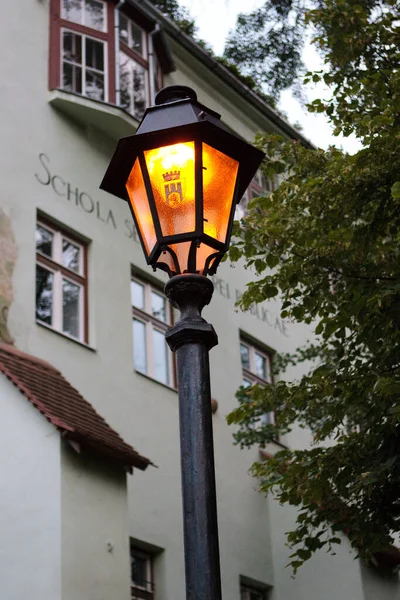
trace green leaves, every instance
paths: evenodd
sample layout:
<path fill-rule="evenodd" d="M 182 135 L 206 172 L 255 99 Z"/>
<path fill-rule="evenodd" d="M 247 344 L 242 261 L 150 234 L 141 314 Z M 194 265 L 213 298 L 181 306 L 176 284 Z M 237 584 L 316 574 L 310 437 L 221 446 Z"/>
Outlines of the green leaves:
<path fill-rule="evenodd" d="M 391 187 L 391 191 L 392 197 L 396 199 L 400 199 L 400 182 L 397 182 Z"/>

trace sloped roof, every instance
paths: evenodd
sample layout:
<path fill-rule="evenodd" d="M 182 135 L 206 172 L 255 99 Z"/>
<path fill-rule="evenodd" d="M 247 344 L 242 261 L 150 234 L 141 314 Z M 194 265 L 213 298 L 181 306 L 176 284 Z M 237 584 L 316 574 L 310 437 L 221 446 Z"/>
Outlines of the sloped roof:
<path fill-rule="evenodd" d="M 152 462 L 148 459 L 142 456 L 121 438 L 69 382 L 64 377 L 62 373 L 46 362 L 6 344 L 0 344 L 0 370 L 41 413 L 59 430 L 64 438 L 77 442 L 84 448 L 108 458 L 128 467 L 134 467 L 143 470 Z"/>

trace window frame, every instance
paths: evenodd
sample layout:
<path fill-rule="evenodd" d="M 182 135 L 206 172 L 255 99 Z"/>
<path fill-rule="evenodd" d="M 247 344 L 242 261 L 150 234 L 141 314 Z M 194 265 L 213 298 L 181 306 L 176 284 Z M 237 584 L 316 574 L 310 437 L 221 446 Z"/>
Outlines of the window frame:
<path fill-rule="evenodd" d="M 48 324 L 36 316 L 36 301 L 35 305 L 35 321 L 75 341 L 88 344 L 89 333 L 88 322 L 88 263 L 87 258 L 88 244 L 78 237 L 61 227 L 38 215 L 35 226 L 35 236 L 38 225 L 53 234 L 52 254 L 51 258 L 36 248 L 35 255 L 35 265 L 53 273 L 52 312 L 52 323 Z M 79 301 L 79 336 L 74 336 L 63 330 L 63 283 L 64 279 L 79 286 L 81 290 Z M 62 264 L 62 243 L 63 239 L 80 248 L 79 273 Z"/>
<path fill-rule="evenodd" d="M 148 600 L 154 600 L 154 582 L 153 559 L 152 554 L 147 552 L 140 548 L 138 548 L 133 544 L 130 545 L 130 563 L 131 567 L 130 571 L 131 575 L 130 578 L 131 600 L 139 600 L 144 597 Z M 132 558 L 135 556 L 145 560 L 146 564 L 147 578 L 145 586 L 139 585 L 134 582 L 132 575 Z M 139 596 L 134 592 L 139 591 Z"/>
<path fill-rule="evenodd" d="M 107 59 L 108 51 L 108 42 L 99 39 L 95 36 L 79 32 L 67 27 L 61 27 L 60 32 L 60 76 L 62 81 L 64 71 L 63 66 L 65 62 L 72 65 L 80 67 L 82 71 L 82 91 L 81 93 L 74 91 L 66 90 L 63 86 L 62 89 L 70 93 L 74 93 L 89 99 L 102 102 L 107 102 L 109 90 L 108 79 Z M 100 73 L 101 72 L 92 67 L 88 67 L 86 63 L 86 39 L 90 39 L 102 43 L 103 49 L 103 61 L 104 69 L 103 73 L 104 79 L 104 100 L 99 100 L 92 98 L 86 94 L 86 72 L 87 70 Z M 82 63 L 80 64 L 64 60 L 63 53 L 64 32 L 82 36 L 81 37 L 81 41 Z"/>
<path fill-rule="evenodd" d="M 114 19 L 114 5 L 106 0 L 101 0 L 105 6 L 105 30 L 101 31 L 63 18 L 62 13 L 62 0 L 50 0 L 50 9 L 49 76 L 49 89 L 63 89 L 62 82 L 62 30 L 65 29 L 78 34 L 87 36 L 97 41 L 102 41 L 104 44 L 104 56 L 105 98 L 104 102 L 115 103 L 115 42 Z M 88 97 L 83 94 L 67 91 L 67 93 L 75 93 L 83 97 Z"/>
<path fill-rule="evenodd" d="M 135 371 L 173 389 L 176 389 L 176 377 L 174 357 L 165 340 L 167 369 L 167 383 L 159 379 L 155 376 L 154 357 L 153 332 L 155 331 L 163 334 L 165 339 L 165 333 L 173 325 L 173 309 L 160 286 L 132 271 L 130 283 L 135 282 L 144 287 L 144 305 L 143 309 L 133 304 L 133 298 L 131 293 L 132 327 L 132 333 L 133 351 L 135 346 L 133 324 L 135 320 L 141 322 L 145 327 L 145 350 L 146 368 L 145 372 L 137 368 L 133 356 L 133 362 Z M 166 316 L 166 322 L 159 319 L 152 314 L 152 294 L 153 292 L 159 295 L 165 300 Z"/>
<path fill-rule="evenodd" d="M 235 220 L 240 220 L 246 216 L 248 204 L 251 200 L 257 197 L 269 194 L 275 189 L 274 181 L 265 177 L 260 170 L 258 170 L 249 185 L 237 206 L 235 210 Z"/>
<path fill-rule="evenodd" d="M 253 341 L 242 334 L 240 334 L 239 343 L 241 367 L 242 369 L 242 385 L 244 385 L 244 380 L 249 381 L 249 386 L 257 384 L 261 386 L 270 385 L 274 383 L 273 373 L 272 372 L 273 354 L 270 350 L 256 342 Z M 266 359 L 267 372 L 267 376 L 265 379 L 256 373 L 255 360 L 255 355 L 257 354 Z M 258 423 L 259 427 L 266 424 L 274 424 L 275 420 L 273 410 L 261 416 Z M 245 367 L 242 360 L 241 349 L 242 346 L 246 346 L 249 351 L 249 368 Z"/>
<path fill-rule="evenodd" d="M 64 4 L 63 0 L 60 0 L 60 15 L 62 19 L 77 25 L 81 25 L 85 27 L 90 27 L 84 23 L 84 17 L 86 4 L 88 0 L 81 0 L 82 6 L 81 14 L 83 18 L 81 23 L 76 23 L 75 21 L 71 21 L 64 16 Z M 103 13 L 104 17 L 104 22 L 103 29 L 89 28 L 101 32 L 107 32 L 108 27 L 107 26 L 107 2 L 104 0 L 95 0 L 103 5 L 104 9 Z"/>
<path fill-rule="evenodd" d="M 245 584 L 241 583 L 240 588 L 240 594 L 241 600 L 250 600 L 250 594 L 256 594 L 260 597 L 256 600 L 267 600 L 267 595 L 266 590 Z"/>

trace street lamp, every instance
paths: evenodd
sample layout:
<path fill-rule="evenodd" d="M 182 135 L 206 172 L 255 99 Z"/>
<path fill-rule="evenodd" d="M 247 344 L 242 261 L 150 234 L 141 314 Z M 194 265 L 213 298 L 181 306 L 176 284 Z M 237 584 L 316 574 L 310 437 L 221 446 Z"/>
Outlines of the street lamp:
<path fill-rule="evenodd" d="M 213 327 L 202 318 L 201 311 L 211 300 L 214 284 L 205 276 L 214 274 L 229 245 L 236 205 L 240 200 L 263 159 L 264 154 L 232 133 L 220 122 L 220 115 L 199 103 L 195 92 L 186 86 L 168 86 L 156 95 L 156 105 L 147 109 L 135 135 L 120 140 L 100 187 L 129 203 L 147 262 L 154 270 L 159 268 L 167 272 L 170 278 L 165 287 L 165 293 L 173 305 L 180 310 L 180 320 L 166 332 L 166 339 L 172 351 L 176 352 L 179 400 L 186 587 L 186 600 L 219 600 L 221 595 L 211 409 L 209 365 L 208 351 L 219 342 Z"/>

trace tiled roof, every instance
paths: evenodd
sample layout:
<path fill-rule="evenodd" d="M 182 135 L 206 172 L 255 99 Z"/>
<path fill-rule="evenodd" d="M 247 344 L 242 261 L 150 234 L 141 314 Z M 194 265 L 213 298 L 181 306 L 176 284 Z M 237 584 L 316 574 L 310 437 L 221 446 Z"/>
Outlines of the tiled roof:
<path fill-rule="evenodd" d="M 129 467 L 136 467 L 143 470 L 152 462 L 148 459 L 142 456 L 122 439 L 68 381 L 64 377 L 61 373 L 47 362 L 20 351 L 14 347 L 6 344 L 0 344 L 0 370 L 22 393 L 54 426 L 58 428 L 64 438 L 79 443 L 82 447 Z"/>

